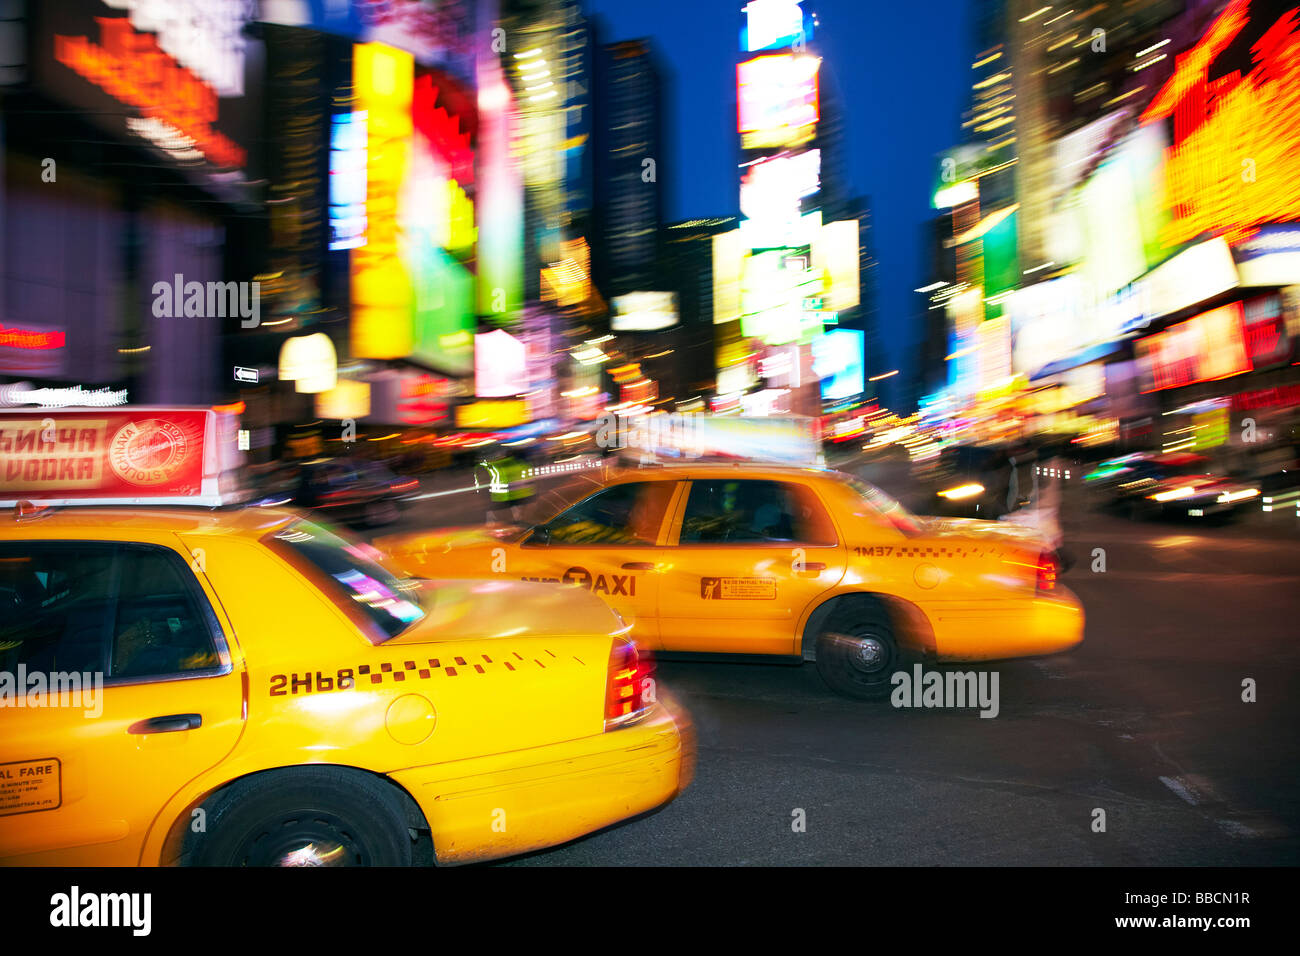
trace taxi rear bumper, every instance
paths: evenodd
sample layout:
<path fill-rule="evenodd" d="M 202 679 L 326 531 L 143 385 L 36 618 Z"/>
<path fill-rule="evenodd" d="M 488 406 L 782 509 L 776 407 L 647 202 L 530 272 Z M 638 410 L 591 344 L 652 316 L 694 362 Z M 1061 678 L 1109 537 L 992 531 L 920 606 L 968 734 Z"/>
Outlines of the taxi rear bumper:
<path fill-rule="evenodd" d="M 429 824 L 438 865 L 455 865 L 490 860 L 558 845 L 653 809 L 671 800 L 688 785 L 693 773 L 693 735 L 688 716 L 673 702 L 662 698 L 641 722 L 599 735 L 528 750 L 526 757 L 519 753 L 395 771 L 387 775 L 413 796 Z"/>
<path fill-rule="evenodd" d="M 923 607 L 935 632 L 935 656 L 941 661 L 978 661 L 1054 654 L 1071 649 L 1083 641 L 1085 617 L 1082 605 L 1072 592 L 1058 585 L 1052 596 L 1040 596 L 1018 601 L 999 601 L 938 603 Z"/>

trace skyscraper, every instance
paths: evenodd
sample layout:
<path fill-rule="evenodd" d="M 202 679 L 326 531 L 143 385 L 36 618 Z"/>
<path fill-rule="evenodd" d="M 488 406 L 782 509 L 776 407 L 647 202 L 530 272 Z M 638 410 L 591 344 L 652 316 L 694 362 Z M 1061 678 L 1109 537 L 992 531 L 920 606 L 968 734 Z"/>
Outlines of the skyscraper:
<path fill-rule="evenodd" d="M 596 282 L 606 298 L 659 288 L 660 278 L 656 274 L 659 234 L 663 219 L 664 197 L 658 167 L 663 158 L 662 73 L 646 40 L 630 40 L 602 46 L 598 57 L 597 80 L 601 95 L 595 143 L 597 206 L 601 211 L 599 232 L 601 240 L 594 253 Z"/>

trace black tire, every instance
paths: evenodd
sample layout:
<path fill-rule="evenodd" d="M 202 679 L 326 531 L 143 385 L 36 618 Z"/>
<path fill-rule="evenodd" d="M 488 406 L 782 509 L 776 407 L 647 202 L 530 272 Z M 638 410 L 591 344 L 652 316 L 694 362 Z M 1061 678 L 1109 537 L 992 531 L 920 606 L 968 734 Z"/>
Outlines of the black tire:
<path fill-rule="evenodd" d="M 891 677 L 897 670 L 908 670 L 920 657 L 919 651 L 898 638 L 887 611 L 881 605 L 852 601 L 832 614 L 817 637 L 816 662 L 819 674 L 831 689 L 842 696 L 863 700 L 879 700 L 888 697 L 892 690 Z"/>
<path fill-rule="evenodd" d="M 191 836 L 196 841 L 188 858 L 193 866 L 408 866 L 412 861 L 412 845 L 401 800 L 393 787 L 361 771 L 330 767 L 308 767 L 264 773 L 237 782 L 208 802 L 205 833 Z"/>

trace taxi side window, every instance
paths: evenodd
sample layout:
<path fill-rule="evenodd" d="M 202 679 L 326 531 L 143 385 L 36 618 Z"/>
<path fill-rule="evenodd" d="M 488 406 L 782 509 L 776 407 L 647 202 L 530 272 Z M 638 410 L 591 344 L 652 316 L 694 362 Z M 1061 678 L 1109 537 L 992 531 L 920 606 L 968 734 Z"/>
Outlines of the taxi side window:
<path fill-rule="evenodd" d="M 675 483 L 670 481 L 628 482 L 611 486 L 579 502 L 540 528 L 529 540 L 528 544 L 547 545 L 654 545 Z"/>
<path fill-rule="evenodd" d="M 763 480 L 710 479 L 693 481 L 689 495 L 679 540 L 682 544 L 755 543 L 769 542 L 834 545 L 837 539 L 829 515 L 811 490 L 801 485 Z"/>
<path fill-rule="evenodd" d="M 122 549 L 122 562 L 108 678 L 131 679 L 179 674 L 218 668 L 220 662 L 211 627 L 196 598 L 193 581 L 184 578 L 191 573 L 178 556 L 165 550 L 138 546 L 127 546 Z"/>
<path fill-rule="evenodd" d="M 44 543 L 0 544 L 0 671 L 22 664 L 31 672 L 103 672 L 106 680 L 158 678 L 218 668 L 222 663 L 216 643 L 216 620 L 195 582 L 182 576 L 190 574 L 180 556 L 161 548 L 88 542 Z"/>

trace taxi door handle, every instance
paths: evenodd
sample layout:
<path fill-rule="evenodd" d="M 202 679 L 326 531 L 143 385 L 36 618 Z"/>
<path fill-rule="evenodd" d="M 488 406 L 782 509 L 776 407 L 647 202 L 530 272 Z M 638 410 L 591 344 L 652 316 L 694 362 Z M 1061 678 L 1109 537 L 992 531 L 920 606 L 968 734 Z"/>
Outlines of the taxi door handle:
<path fill-rule="evenodd" d="M 654 563 L 650 562 L 626 562 L 621 565 L 621 569 L 625 570 L 644 571 L 653 571 L 656 567 Z"/>
<path fill-rule="evenodd" d="M 165 733 L 183 731 L 200 728 L 202 721 L 201 714 L 174 714 L 137 721 L 128 728 L 128 734 L 139 734 Z"/>
<path fill-rule="evenodd" d="M 815 571 L 819 572 L 825 570 L 827 566 L 824 562 L 805 562 L 800 570 L 807 571 Z"/>

